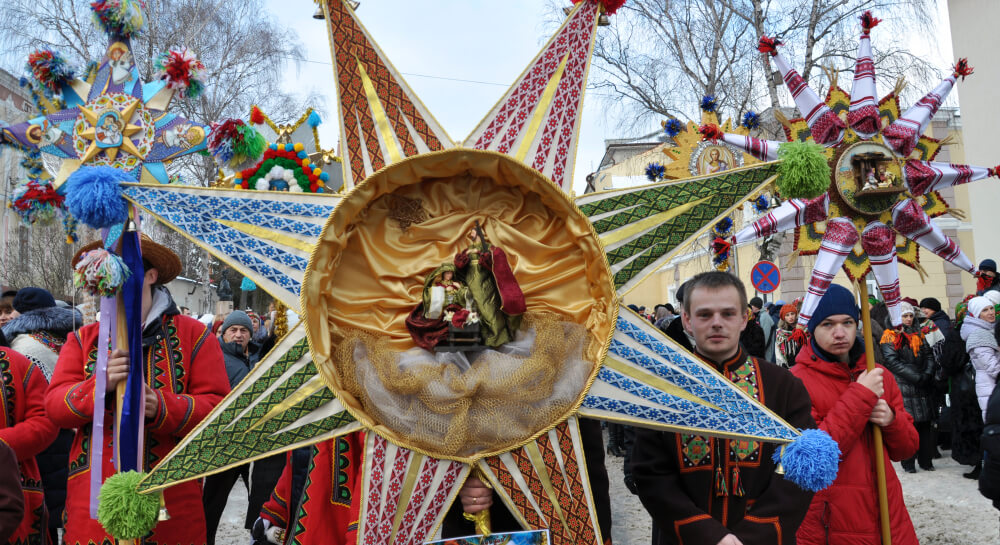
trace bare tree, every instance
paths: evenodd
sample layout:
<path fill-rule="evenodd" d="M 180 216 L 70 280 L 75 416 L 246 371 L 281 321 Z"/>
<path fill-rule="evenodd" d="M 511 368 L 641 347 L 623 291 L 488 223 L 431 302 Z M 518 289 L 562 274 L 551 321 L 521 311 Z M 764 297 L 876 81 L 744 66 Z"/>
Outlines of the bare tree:
<path fill-rule="evenodd" d="M 291 29 L 282 27 L 269 18 L 261 0 L 226 2 L 222 0 L 146 0 L 147 22 L 145 30 L 132 41 L 140 76 L 147 81 L 153 77 L 155 58 L 166 50 L 183 46 L 192 50 L 207 67 L 203 74 L 206 85 L 204 93 L 194 100 L 175 100 L 171 109 L 189 118 L 207 124 L 230 117 L 247 117 L 251 104 L 257 104 L 277 122 L 286 122 L 299 117 L 308 104 L 322 111 L 322 100 L 319 96 L 295 97 L 283 91 L 281 85 L 283 70 L 290 61 L 296 68 L 302 59 L 296 33 Z M 7 53 L 0 61 L 14 73 L 20 73 L 27 54 L 35 48 L 53 48 L 81 67 L 102 57 L 107 41 L 92 23 L 88 0 L 5 0 L 0 6 L 0 42 Z M 167 168 L 173 173 L 183 173 L 188 184 L 204 185 L 214 180 L 217 169 L 209 157 L 196 157 L 179 160 Z"/>
<path fill-rule="evenodd" d="M 790 97 L 772 73 L 774 69 L 767 57 L 755 50 L 759 36 L 780 36 L 786 45 L 785 55 L 807 80 L 827 67 L 849 79 L 856 56 L 860 13 L 869 9 L 884 20 L 873 43 L 880 84 L 888 89 L 901 74 L 922 85 L 937 75 L 930 63 L 907 50 L 906 38 L 916 33 L 933 35 L 935 2 L 931 0 L 631 0 L 614 15 L 611 26 L 600 30 L 595 47 L 595 71 L 591 83 L 611 111 L 619 114 L 628 128 L 666 117 L 695 118 L 701 95 L 715 95 L 719 107 L 737 118 L 749 109 L 760 110 L 790 104 Z M 925 85 L 910 86 L 914 94 Z"/>
<path fill-rule="evenodd" d="M 251 104 L 257 104 L 277 123 L 287 123 L 298 118 L 308 105 L 322 111 L 323 101 L 319 96 L 294 97 L 283 91 L 281 85 L 284 69 L 290 62 L 297 69 L 302 58 L 296 32 L 275 23 L 264 8 L 262 0 L 231 2 L 220 0 L 146 0 L 147 21 L 145 30 L 132 41 L 140 77 L 147 82 L 153 78 L 155 57 L 171 48 L 186 47 L 192 50 L 206 66 L 203 76 L 206 86 L 203 94 L 195 99 L 175 99 L 170 109 L 190 119 L 207 124 L 231 117 L 247 117 Z M 30 51 L 41 47 L 57 50 L 79 67 L 102 58 L 107 44 L 104 35 L 93 26 L 88 0 L 4 0 L 0 5 L 0 47 L 0 63 L 13 73 L 22 73 L 24 60 Z M 183 261 L 185 275 L 208 282 L 210 269 L 218 271 L 224 266 L 180 235 L 148 223 L 145 228 L 176 251 Z M 182 174 L 188 185 L 207 185 L 215 180 L 218 169 L 212 158 L 194 155 L 179 159 L 166 167 L 171 174 Z M 32 259 L 3 269 L 0 274 L 14 285 L 25 285 L 28 280 L 55 270 L 70 272 L 64 259 L 55 267 L 31 249 Z M 47 240 L 47 236 L 62 237 L 43 228 L 31 232 L 32 241 Z M 46 285 L 54 287 L 65 279 L 45 279 Z"/>

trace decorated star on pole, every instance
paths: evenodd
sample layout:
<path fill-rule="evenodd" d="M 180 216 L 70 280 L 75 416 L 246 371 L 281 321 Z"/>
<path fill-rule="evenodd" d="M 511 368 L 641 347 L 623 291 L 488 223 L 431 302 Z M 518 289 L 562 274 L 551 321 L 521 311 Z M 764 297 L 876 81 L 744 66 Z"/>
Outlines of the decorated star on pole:
<path fill-rule="evenodd" d="M 131 45 L 131 36 L 140 31 L 145 18 L 134 2 L 99 2 L 92 5 L 96 19 L 108 36 L 109 45 L 92 78 L 69 78 L 63 61 L 51 52 L 34 52 L 28 62 L 40 89 L 51 95 L 60 94 L 61 100 L 42 99 L 43 115 L 23 123 L 3 128 L 0 141 L 21 149 L 36 149 L 60 165 L 54 177 L 54 187 L 59 188 L 72 173 L 85 166 L 106 166 L 116 168 L 135 181 L 169 183 L 169 178 L 164 165 L 176 158 L 206 149 L 207 127 L 167 111 L 176 93 L 186 97 L 194 97 L 203 88 L 197 72 L 204 67 L 189 51 L 170 51 L 157 60 L 158 80 L 147 83 L 140 80 Z"/>

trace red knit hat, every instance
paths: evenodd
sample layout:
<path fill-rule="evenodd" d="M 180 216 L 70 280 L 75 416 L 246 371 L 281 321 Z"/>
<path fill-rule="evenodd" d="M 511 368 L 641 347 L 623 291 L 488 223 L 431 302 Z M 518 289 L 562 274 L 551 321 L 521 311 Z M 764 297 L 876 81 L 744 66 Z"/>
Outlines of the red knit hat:
<path fill-rule="evenodd" d="M 779 318 L 784 318 L 788 313 L 793 312 L 798 313 L 798 307 L 794 302 L 785 305 L 781 307 L 780 311 Z"/>

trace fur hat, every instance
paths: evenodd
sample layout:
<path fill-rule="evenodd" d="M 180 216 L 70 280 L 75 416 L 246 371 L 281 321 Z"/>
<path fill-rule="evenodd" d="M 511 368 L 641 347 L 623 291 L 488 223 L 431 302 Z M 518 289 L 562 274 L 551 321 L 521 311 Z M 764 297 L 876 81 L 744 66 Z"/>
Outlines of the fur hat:
<path fill-rule="evenodd" d="M 979 318 L 981 312 L 994 306 L 991 300 L 983 296 L 977 296 L 970 300 L 967 305 L 970 316 L 977 318 Z"/>
<path fill-rule="evenodd" d="M 54 307 L 56 303 L 54 298 L 49 291 L 42 288 L 34 287 L 27 287 L 19 290 L 15 296 L 12 305 L 17 312 L 23 313 L 38 309 Z"/>
<path fill-rule="evenodd" d="M 824 320 L 829 317 L 835 315 L 847 315 L 856 320 L 859 320 L 860 311 L 856 303 L 854 294 L 846 288 L 838 284 L 831 284 L 826 292 L 820 300 L 816 308 L 807 325 L 808 331 L 812 334 L 817 326 Z"/>
<path fill-rule="evenodd" d="M 142 258 L 158 271 L 157 284 L 167 284 L 180 274 L 182 267 L 180 260 L 176 253 L 166 247 L 155 242 L 147 235 L 143 233 L 140 238 Z M 85 252 L 103 247 L 103 242 L 99 239 L 84 246 L 74 255 L 71 264 L 74 268 Z"/>

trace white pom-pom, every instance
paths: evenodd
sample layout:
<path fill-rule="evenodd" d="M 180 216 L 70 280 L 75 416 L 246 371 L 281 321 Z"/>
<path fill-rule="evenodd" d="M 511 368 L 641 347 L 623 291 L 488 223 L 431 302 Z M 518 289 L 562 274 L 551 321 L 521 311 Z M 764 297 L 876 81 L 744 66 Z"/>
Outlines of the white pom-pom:
<path fill-rule="evenodd" d="M 292 192 L 298 193 L 303 192 L 302 188 L 300 187 L 298 183 L 291 183 L 289 186 L 289 191 Z"/>
<path fill-rule="evenodd" d="M 267 178 L 265 177 L 258 180 L 255 186 L 256 190 L 265 191 L 270 190 L 270 184 Z"/>

